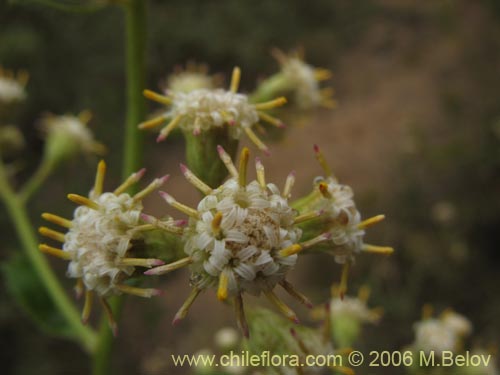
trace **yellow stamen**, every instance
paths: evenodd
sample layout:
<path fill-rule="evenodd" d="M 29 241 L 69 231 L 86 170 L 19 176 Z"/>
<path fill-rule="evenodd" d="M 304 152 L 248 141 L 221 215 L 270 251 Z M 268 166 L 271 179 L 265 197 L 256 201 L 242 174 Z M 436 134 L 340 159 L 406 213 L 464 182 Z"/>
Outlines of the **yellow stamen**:
<path fill-rule="evenodd" d="M 171 220 L 166 222 L 159 220 L 153 216 L 142 214 L 141 216 L 148 224 L 138 226 L 133 229 L 139 231 L 146 231 L 151 230 L 157 228 L 164 230 L 173 234 L 178 234 L 183 235 L 183 228 L 176 224 Z"/>
<path fill-rule="evenodd" d="M 427 303 L 422 307 L 422 320 L 426 320 L 432 318 L 433 312 L 434 314 L 434 309 L 432 305 Z"/>
<path fill-rule="evenodd" d="M 71 221 L 56 215 L 48 213 L 44 213 L 40 216 L 44 219 L 50 222 L 65 228 L 71 228 L 72 224 Z"/>
<path fill-rule="evenodd" d="M 342 269 L 341 278 L 339 289 L 339 295 L 342 300 L 344 299 L 345 294 L 347 291 L 348 276 L 350 267 L 350 264 L 351 263 L 347 262 L 343 265 Z"/>
<path fill-rule="evenodd" d="M 213 219 L 211 223 L 211 227 L 213 232 L 216 237 L 220 235 L 221 231 L 221 223 L 223 218 L 223 214 L 221 212 L 217 212 Z"/>
<path fill-rule="evenodd" d="M 172 323 L 173 325 L 177 324 L 180 320 L 184 319 L 188 312 L 190 308 L 198 296 L 200 294 L 201 290 L 197 288 L 193 288 L 188 297 L 183 304 L 176 314 Z"/>
<path fill-rule="evenodd" d="M 245 127 L 244 130 L 247 135 L 252 142 L 262 151 L 266 153 L 270 152 L 269 151 L 268 148 L 260 139 L 251 128 L 247 127 Z"/>
<path fill-rule="evenodd" d="M 123 193 L 130 187 L 134 184 L 138 182 L 143 176 L 145 172 L 144 168 L 139 171 L 131 174 L 120 186 L 115 189 L 113 193 L 116 195 L 119 195 Z"/>
<path fill-rule="evenodd" d="M 296 299 L 301 303 L 310 308 L 314 307 L 313 306 L 312 302 L 303 294 L 297 290 L 295 288 L 292 284 L 285 280 L 284 280 L 280 282 L 280 284 L 290 295 Z"/>
<path fill-rule="evenodd" d="M 68 252 L 49 246 L 45 244 L 40 244 L 39 246 L 39 250 L 47 254 L 66 260 L 71 260 L 71 254 Z"/>
<path fill-rule="evenodd" d="M 106 169 L 106 163 L 102 160 L 101 160 L 98 165 L 95 179 L 94 188 L 92 194 L 93 196 L 97 197 L 101 195 L 103 191 L 104 177 L 105 179 Z"/>
<path fill-rule="evenodd" d="M 154 179 L 148 186 L 139 192 L 134 195 L 133 198 L 135 201 L 139 201 L 143 199 L 144 197 L 148 195 L 161 186 L 168 180 L 169 176 L 170 175 L 166 175 L 166 176 L 159 178 Z"/>
<path fill-rule="evenodd" d="M 186 257 L 174 262 L 151 269 L 143 273 L 146 275 L 161 275 L 179 269 L 188 265 L 192 263 L 192 261 L 193 261 L 191 257 Z"/>
<path fill-rule="evenodd" d="M 230 86 L 230 90 L 232 93 L 236 93 L 238 90 L 240 82 L 241 76 L 241 70 L 239 67 L 235 67 L 233 70 L 232 75 Z"/>
<path fill-rule="evenodd" d="M 68 193 L 67 198 L 73 202 L 79 205 L 82 205 L 95 210 L 99 210 L 100 206 L 95 202 L 90 199 L 80 195 L 76 194 L 69 194 Z"/>
<path fill-rule="evenodd" d="M 90 147 L 90 151 L 91 151 L 97 155 L 101 156 L 105 155 L 107 151 L 107 147 L 103 144 L 98 142 L 92 142 L 91 146 Z"/>
<path fill-rule="evenodd" d="M 18 72 L 18 81 L 22 86 L 26 86 L 29 80 L 30 76 L 28 72 L 24 70 Z"/>
<path fill-rule="evenodd" d="M 92 117 L 92 112 L 88 110 L 83 110 L 85 111 L 81 111 L 78 115 L 78 119 L 81 120 L 79 121 L 85 125 L 89 123 Z"/>
<path fill-rule="evenodd" d="M 118 290 L 119 290 L 124 293 L 128 294 L 145 298 L 150 298 L 153 296 L 157 296 L 161 294 L 161 293 L 158 289 L 148 288 L 143 288 L 133 287 L 128 285 L 122 284 L 120 284 L 116 286 Z"/>
<path fill-rule="evenodd" d="M 166 121 L 168 117 L 166 116 L 159 116 L 143 122 L 141 122 L 138 126 L 138 128 L 142 130 L 151 129 L 152 129 L 160 125 Z"/>
<path fill-rule="evenodd" d="M 261 161 L 257 157 L 256 162 L 256 170 L 257 180 L 259 183 L 260 187 L 264 190 L 266 189 L 265 170 L 263 165 Z"/>
<path fill-rule="evenodd" d="M 39 232 L 41 235 L 59 242 L 64 243 L 65 241 L 65 235 L 62 233 L 53 230 L 46 227 L 39 227 Z"/>
<path fill-rule="evenodd" d="M 323 197 L 327 199 L 331 199 L 332 198 L 332 194 L 330 193 L 328 188 L 328 184 L 324 182 L 320 182 L 318 185 L 318 188 Z"/>
<path fill-rule="evenodd" d="M 200 179 L 190 170 L 183 164 L 180 164 L 180 167 L 183 174 L 186 179 L 196 188 L 206 195 L 208 195 L 212 192 L 212 188 L 206 184 Z"/>
<path fill-rule="evenodd" d="M 321 211 L 313 211 L 306 213 L 302 214 L 298 216 L 294 219 L 294 224 L 298 224 L 306 221 L 314 219 L 322 215 L 323 213 L 323 211 L 319 210 Z"/>
<path fill-rule="evenodd" d="M 287 103 L 287 99 L 284 97 L 280 97 L 273 100 L 261 103 L 258 103 L 254 105 L 257 110 L 266 110 L 275 108 L 283 105 Z"/>
<path fill-rule="evenodd" d="M 332 76 L 333 75 L 331 71 L 327 69 L 321 68 L 316 68 L 314 72 L 315 79 L 318 81 L 322 81 L 330 79 Z"/>
<path fill-rule="evenodd" d="M 273 291 L 264 292 L 266 296 L 287 318 L 294 322 L 298 324 L 299 322 L 298 318 L 291 308 L 289 307 L 274 294 Z"/>
<path fill-rule="evenodd" d="M 317 145 L 314 145 L 314 150 L 316 158 L 324 172 L 327 177 L 332 176 L 333 176 L 333 174 L 323 154 L 320 149 Z"/>
<path fill-rule="evenodd" d="M 238 178 L 238 172 L 232 161 L 232 160 L 229 154 L 219 145 L 217 147 L 220 159 L 222 160 L 226 167 L 229 172 L 233 178 Z"/>
<path fill-rule="evenodd" d="M 238 178 L 239 186 L 244 188 L 246 185 L 247 169 L 249 157 L 249 149 L 246 147 L 244 147 L 241 152 L 240 157 L 239 163 Z"/>
<path fill-rule="evenodd" d="M 108 324 L 114 336 L 118 335 L 117 334 L 117 325 L 115 320 L 113 314 L 112 310 L 106 299 L 101 297 L 102 298 L 99 298 L 101 304 L 105 312 L 108 322 Z"/>
<path fill-rule="evenodd" d="M 181 120 L 183 116 L 184 115 L 179 115 L 175 117 L 160 131 L 159 140 L 166 139 L 171 132 L 177 127 Z"/>
<path fill-rule="evenodd" d="M 286 182 L 285 180 L 285 185 L 283 189 L 282 196 L 284 198 L 290 198 L 291 192 L 292 189 L 295 182 L 295 173 L 293 172 L 287 176 Z"/>
<path fill-rule="evenodd" d="M 309 248 L 327 240 L 331 238 L 331 235 L 328 233 L 324 233 L 322 234 L 317 236 L 307 241 L 305 241 L 301 243 L 300 244 L 303 249 Z"/>
<path fill-rule="evenodd" d="M 370 313 L 370 317 L 373 321 L 377 321 L 380 320 L 384 313 L 384 309 L 381 307 L 377 307 L 375 308 L 374 308 L 369 311 Z"/>
<path fill-rule="evenodd" d="M 173 197 L 168 194 L 164 192 L 160 192 L 159 194 L 163 197 L 166 202 L 174 208 L 186 214 L 187 215 L 196 219 L 199 219 L 199 215 L 198 211 L 188 206 L 178 202 Z"/>
<path fill-rule="evenodd" d="M 164 264 L 164 262 L 158 259 L 152 258 L 122 258 L 119 263 L 121 266 L 125 266 L 144 267 L 149 268 L 157 266 L 160 266 Z"/>
<path fill-rule="evenodd" d="M 247 339 L 249 336 L 249 330 L 245 315 L 242 296 L 240 292 L 234 299 L 234 308 L 237 319 L 237 323 L 240 329 L 240 330 Z"/>
<path fill-rule="evenodd" d="M 378 223 L 384 220 L 385 219 L 385 215 L 377 215 L 375 216 L 374 216 L 365 220 L 358 224 L 358 228 L 361 229 L 363 229 Z"/>
<path fill-rule="evenodd" d="M 85 294 L 85 298 L 84 307 L 82 313 L 82 322 L 86 325 L 88 321 L 92 310 L 93 302 L 93 292 L 91 291 L 86 291 Z"/>
<path fill-rule="evenodd" d="M 173 102 L 172 101 L 171 98 L 168 97 L 154 92 L 146 89 L 146 90 L 143 91 L 143 95 L 147 98 L 151 100 L 155 101 L 162 104 L 169 105 Z"/>
<path fill-rule="evenodd" d="M 223 270 L 219 277 L 219 281 L 217 293 L 217 297 L 219 301 L 224 301 L 227 299 L 228 293 L 228 284 L 229 280 L 228 273 L 229 271 Z"/>
<path fill-rule="evenodd" d="M 259 118 L 276 127 L 280 128 L 284 127 L 284 125 L 282 121 L 264 112 L 260 111 L 258 111 Z"/>
<path fill-rule="evenodd" d="M 287 247 L 279 251 L 279 255 L 282 257 L 287 257 L 297 253 L 304 249 L 302 247 L 300 244 L 294 244 L 292 245 Z"/>
<path fill-rule="evenodd" d="M 380 246 L 371 245 L 367 244 L 363 244 L 362 250 L 366 252 L 377 254 L 385 255 L 389 255 L 393 253 L 394 252 L 394 248 L 390 247 Z"/>
<path fill-rule="evenodd" d="M 368 301 L 371 291 L 370 287 L 365 285 L 363 286 L 361 286 L 358 291 L 358 299 L 366 303 Z"/>

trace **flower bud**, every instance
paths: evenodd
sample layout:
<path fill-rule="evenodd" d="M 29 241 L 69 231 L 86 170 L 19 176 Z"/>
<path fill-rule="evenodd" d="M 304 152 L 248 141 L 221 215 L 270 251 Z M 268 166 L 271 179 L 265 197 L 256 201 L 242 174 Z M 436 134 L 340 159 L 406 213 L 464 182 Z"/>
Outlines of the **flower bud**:
<path fill-rule="evenodd" d="M 86 125 L 90 118 L 89 112 L 81 112 L 78 116 L 68 115 L 57 116 L 51 115 L 46 115 L 42 121 L 42 129 L 46 136 L 46 143 L 44 153 L 44 158 L 53 165 L 57 165 L 60 163 L 70 159 L 80 153 L 94 153 L 100 155 L 105 152 L 105 146 L 95 141 L 92 133 Z"/>
<path fill-rule="evenodd" d="M 19 129 L 15 126 L 11 125 L 5 126 L 0 126 L 0 156 L 5 157 L 15 153 L 23 149 L 25 145 L 25 141 L 23 135 Z"/>

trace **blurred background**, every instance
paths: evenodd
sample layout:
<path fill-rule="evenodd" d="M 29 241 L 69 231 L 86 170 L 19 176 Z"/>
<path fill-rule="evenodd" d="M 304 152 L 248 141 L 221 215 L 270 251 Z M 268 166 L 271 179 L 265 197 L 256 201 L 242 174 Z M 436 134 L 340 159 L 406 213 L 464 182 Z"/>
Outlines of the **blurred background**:
<path fill-rule="evenodd" d="M 259 80 L 274 73 L 279 66 L 269 53 L 274 46 L 286 51 L 303 46 L 308 64 L 328 68 L 335 74 L 328 84 L 336 89 L 337 109 L 322 109 L 287 121 L 291 124 L 282 140 L 269 141 L 273 156 L 264 158 L 269 177 L 281 185 L 291 169 L 297 171 L 296 198 L 310 191 L 312 178 L 322 173 L 311 150 L 314 143 L 320 144 L 340 181 L 352 187 L 363 218 L 384 212 L 387 221 L 369 230 L 366 242 L 394 246 L 396 250 L 392 257 L 361 255 L 351 273 L 350 292 L 367 283 L 372 289 L 371 305 L 384 307 L 385 313 L 379 325 L 367 327 L 356 346 L 362 350 L 396 350 L 414 341 L 413 323 L 420 319 L 422 305 L 430 302 L 438 312 L 450 307 L 470 318 L 474 327 L 468 346 L 494 347 L 500 343 L 500 256 L 497 231 L 500 225 L 500 2 L 493 0 L 448 0 L 424 1 L 370 0 L 359 2 L 344 0 L 286 1 L 270 0 L 201 2 L 193 0 L 149 1 L 147 71 L 148 87 L 155 90 L 175 66 L 191 60 L 209 64 L 211 72 L 226 75 L 226 85 L 233 65 L 242 67 L 242 91 L 251 91 Z M 36 125 L 42 113 L 76 113 L 89 108 L 94 115 L 91 125 L 97 139 L 108 145 L 109 187 L 119 183 L 125 100 L 123 17 L 119 9 L 113 6 L 91 13 L 66 13 L 30 1 L 0 1 L 0 64 L 6 68 L 29 70 L 28 98 L 12 119 L 27 138 L 19 181 L 23 181 L 36 167 L 44 146 Z M 188 373 L 156 363 L 169 360 L 169 353 L 191 353 L 213 345 L 213 335 L 219 328 L 235 325 L 232 310 L 207 293 L 198 299 L 188 317 L 178 328 L 169 323 L 189 291 L 186 269 L 156 281 L 166 289 L 165 296 L 149 301 L 128 298 L 113 359 L 114 368 L 124 374 Z M 90 369 L 85 356 L 76 345 L 44 334 L 2 286 L 0 293 L 0 358 L 3 374 L 86 374 Z M 67 192 L 85 193 L 97 160 L 81 158 L 57 171 L 29 207 L 36 225 L 42 224 L 38 213 L 48 211 L 70 216 L 73 206 L 64 198 Z M 171 173 L 168 190 L 181 201 L 194 203 L 197 196 L 177 169 L 184 156 L 183 139 L 173 137 L 157 147 L 152 134 L 146 137 L 145 163 L 149 177 Z M 340 268 L 330 256 L 305 257 L 294 272 L 296 285 L 318 304 L 329 299 L 329 286 L 340 279 Z M 2 262 L 21 250 L 3 208 L 0 212 Z M 146 211 L 155 215 L 171 211 L 153 196 L 146 204 Z M 310 322 L 307 311 L 291 301 L 304 323 Z M 65 262 L 51 261 L 63 280 Z M 262 300 L 249 299 L 250 304 L 262 304 Z M 259 152 L 251 145 L 253 156 Z"/>

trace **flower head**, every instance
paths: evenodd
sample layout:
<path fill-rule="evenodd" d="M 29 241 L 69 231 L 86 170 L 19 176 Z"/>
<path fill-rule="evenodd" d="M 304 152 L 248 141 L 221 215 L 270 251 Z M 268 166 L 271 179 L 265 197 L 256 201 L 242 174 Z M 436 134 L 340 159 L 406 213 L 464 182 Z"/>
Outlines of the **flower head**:
<path fill-rule="evenodd" d="M 0 126 L 0 155 L 4 156 L 15 153 L 24 148 L 25 144 L 25 140 L 22 133 L 17 126 L 11 125 L 7 125 L 5 126 Z"/>
<path fill-rule="evenodd" d="M 38 229 L 42 235 L 63 244 L 61 250 L 45 244 L 40 245 L 41 251 L 69 261 L 67 276 L 77 279 L 77 294 L 85 290 L 85 305 L 82 316 L 84 322 L 88 321 L 94 293 L 98 296 L 106 309 L 113 327 L 114 323 L 105 299 L 111 296 L 126 293 L 143 297 L 149 297 L 159 294 L 157 289 L 144 289 L 130 286 L 124 283 L 134 272 L 137 267 L 151 267 L 163 264 L 162 260 L 133 257 L 132 241 L 141 238 L 141 229 L 148 229 L 140 225 L 140 217 L 142 209 L 142 198 L 163 184 L 167 177 L 156 179 L 143 190 L 132 196 L 125 191 L 143 176 L 145 169 L 133 174 L 121 185 L 112 192 L 103 192 L 103 187 L 106 165 L 102 160 L 98 166 L 94 187 L 87 198 L 76 194 L 69 194 L 68 199 L 80 205 L 75 211 L 72 221 L 45 212 L 41 217 L 68 230 L 65 234 L 45 227 Z"/>
<path fill-rule="evenodd" d="M 334 94 L 331 88 L 320 89 L 320 81 L 327 80 L 331 77 L 331 73 L 328 69 L 316 68 L 308 64 L 304 60 L 304 54 L 302 48 L 296 51 L 287 55 L 278 49 L 274 49 L 272 53 L 281 66 L 281 71 L 287 83 L 288 90 L 293 92 L 295 96 L 295 102 L 300 108 L 307 109 L 313 108 L 322 105 L 326 107 L 333 108 L 336 106 L 336 102 L 330 97 Z"/>
<path fill-rule="evenodd" d="M 100 155 L 104 154 L 106 149 L 104 145 L 96 141 L 91 131 L 86 125 L 91 120 L 91 115 L 89 111 L 83 111 L 78 116 L 68 115 L 55 116 L 50 114 L 45 116 L 42 120 L 42 130 L 46 135 L 47 143 L 45 152 L 45 156 L 56 163 L 60 161 L 70 158 L 79 153 L 94 153 Z"/>
<path fill-rule="evenodd" d="M 382 308 L 368 308 L 368 301 L 370 294 L 370 289 L 366 286 L 359 288 L 357 297 L 351 296 L 346 296 L 342 297 L 339 285 L 334 284 L 331 289 L 331 297 L 325 306 L 319 306 L 314 308 L 312 312 L 312 317 L 317 320 L 322 320 L 324 323 L 325 333 L 330 336 L 336 344 L 345 347 L 351 347 L 360 335 L 363 324 L 368 323 L 377 323 L 380 319 L 382 315 Z"/>
<path fill-rule="evenodd" d="M 377 246 L 364 243 L 365 228 L 382 221 L 386 216 L 378 215 L 361 221 L 361 215 L 358 210 L 353 199 L 354 194 L 349 186 L 340 184 L 334 176 L 319 147 L 314 145 L 316 157 L 325 173 L 325 177 L 317 177 L 314 182 L 314 190 L 306 199 L 306 210 L 320 212 L 319 226 L 328 231 L 331 237 L 328 249 L 334 255 L 336 262 L 343 265 L 340 289 L 341 298 L 346 291 L 349 266 L 354 262 L 356 254 L 363 252 L 382 254 L 390 254 L 394 251 L 392 247 Z"/>
<path fill-rule="evenodd" d="M 205 195 L 196 208 L 185 206 L 166 193 L 160 193 L 170 205 L 190 216 L 189 225 L 184 231 L 186 258 L 174 263 L 152 269 L 146 274 L 160 274 L 190 264 L 193 293 L 185 306 L 178 313 L 175 320 L 182 318 L 200 291 L 216 286 L 218 300 L 233 299 L 239 322 L 244 333 L 248 335 L 242 304 L 242 295 L 246 292 L 254 295 L 265 294 L 290 320 L 297 321 L 296 314 L 273 293 L 274 287 L 279 284 L 288 292 L 305 304 L 310 305 L 306 297 L 299 293 L 286 281 L 286 277 L 297 261 L 297 253 L 303 249 L 328 239 L 328 235 L 321 235 L 309 241 L 300 243 L 301 231 L 296 224 L 299 215 L 289 206 L 288 201 L 295 178 L 293 172 L 289 175 L 281 193 L 275 184 L 266 183 L 264 168 L 260 160 L 256 160 L 257 180 L 248 182 L 246 176 L 249 153 L 247 148 L 242 149 L 238 170 L 228 154 L 219 146 L 219 153 L 231 176 L 227 181 L 217 188 L 213 189 L 200 180 L 185 166 L 181 165 L 182 172 L 188 180 Z M 162 226 L 162 222 L 150 217 L 148 222 Z"/>
<path fill-rule="evenodd" d="M 254 104 L 250 102 L 247 95 L 237 93 L 241 74 L 240 69 L 235 67 L 231 81 L 230 90 L 216 89 L 198 89 L 188 92 L 168 92 L 167 96 L 161 95 L 148 90 L 144 90 L 144 95 L 150 99 L 169 106 L 169 110 L 164 114 L 140 124 L 138 128 L 145 129 L 154 128 L 163 124 L 168 121 L 168 124 L 161 129 L 157 141 L 164 141 L 174 128 L 179 128 L 186 132 L 191 133 L 197 136 L 214 128 L 222 128 L 226 126 L 232 139 L 239 139 L 244 132 L 258 148 L 266 152 L 268 151 L 267 147 L 258 137 L 252 129 L 261 119 L 279 127 L 284 126 L 279 120 L 267 114 L 263 111 L 277 107 L 286 103 L 286 99 L 282 97 L 267 102 Z"/>
<path fill-rule="evenodd" d="M 200 89 L 214 89 L 219 81 L 216 76 L 212 76 L 208 75 L 208 67 L 204 64 L 197 65 L 189 61 L 185 69 L 178 67 L 175 69 L 174 73 L 169 76 L 166 83 L 165 88 L 165 93 L 188 93 Z"/>
<path fill-rule="evenodd" d="M 19 101 L 24 100 L 26 96 L 25 88 L 29 78 L 28 72 L 22 71 L 18 72 L 16 76 L 13 72 L 7 70 L 3 70 L 0 65 L 0 103 L 6 103 L 6 104 Z"/>
<path fill-rule="evenodd" d="M 419 322 L 415 323 L 414 327 L 415 333 L 415 339 L 413 346 L 415 349 L 427 352 L 435 351 L 438 356 L 443 351 L 455 351 L 459 349 L 463 338 L 470 334 L 473 329 L 469 320 L 463 316 L 451 310 L 445 310 L 439 318 L 432 318 L 432 308 L 426 304 L 423 310 L 423 319 Z"/>

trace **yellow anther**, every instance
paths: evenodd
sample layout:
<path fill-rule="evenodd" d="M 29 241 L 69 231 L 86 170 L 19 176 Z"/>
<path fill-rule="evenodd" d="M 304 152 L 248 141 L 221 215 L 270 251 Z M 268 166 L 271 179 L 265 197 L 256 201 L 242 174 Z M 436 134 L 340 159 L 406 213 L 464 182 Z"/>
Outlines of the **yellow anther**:
<path fill-rule="evenodd" d="M 44 213 L 40 216 L 44 219 L 50 222 L 63 227 L 66 228 L 71 228 L 72 224 L 70 220 L 61 217 L 53 214 L 48 213 Z"/>
<path fill-rule="evenodd" d="M 247 170 L 249 158 L 249 150 L 246 146 L 241 150 L 240 156 L 238 174 L 238 178 L 239 186 L 244 188 L 246 185 Z"/>
<path fill-rule="evenodd" d="M 173 102 L 172 101 L 171 98 L 168 97 L 154 92 L 146 89 L 146 90 L 143 91 L 143 95 L 147 98 L 151 100 L 155 101 L 162 104 L 169 105 Z"/>
<path fill-rule="evenodd" d="M 104 180 L 106 172 L 106 164 L 104 160 L 101 160 L 98 165 L 95 180 L 94 187 L 92 195 L 96 197 L 100 196 L 103 192 L 103 188 Z"/>
<path fill-rule="evenodd" d="M 363 229 L 378 223 L 384 220 L 385 219 L 385 215 L 377 215 L 363 221 L 358 224 L 358 228 L 361 229 Z"/>
<path fill-rule="evenodd" d="M 76 194 L 69 194 L 68 193 L 67 198 L 73 202 L 79 205 L 82 205 L 95 210 L 99 210 L 100 206 L 95 202 L 90 199 L 80 195 Z"/>
<path fill-rule="evenodd" d="M 383 246 L 378 246 L 366 244 L 363 244 L 362 250 L 366 252 L 377 254 L 385 255 L 389 255 L 393 253 L 395 248 Z"/>
<path fill-rule="evenodd" d="M 49 246 L 45 244 L 40 244 L 39 247 L 40 250 L 45 253 L 65 260 L 71 260 L 71 254 L 68 252 Z"/>
<path fill-rule="evenodd" d="M 283 105 L 287 103 L 287 99 L 284 97 L 280 97 L 273 100 L 261 103 L 259 103 L 255 104 L 255 108 L 258 110 L 266 110 L 275 108 Z"/>
<path fill-rule="evenodd" d="M 39 233 L 44 236 L 46 237 L 62 243 L 66 242 L 65 241 L 65 236 L 64 234 L 53 230 L 46 227 L 40 227 L 39 229 Z"/>
<path fill-rule="evenodd" d="M 230 86 L 230 91 L 234 93 L 236 93 L 238 90 L 240 82 L 241 76 L 241 70 L 239 67 L 235 67 L 233 70 L 232 75 Z"/>

